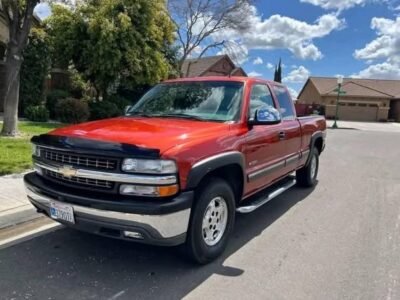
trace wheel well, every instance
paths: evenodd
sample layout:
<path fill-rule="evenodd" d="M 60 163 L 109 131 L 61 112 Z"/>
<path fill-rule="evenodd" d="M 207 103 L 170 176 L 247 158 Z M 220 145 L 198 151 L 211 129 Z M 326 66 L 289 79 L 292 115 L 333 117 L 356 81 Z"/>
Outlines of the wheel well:
<path fill-rule="evenodd" d="M 209 178 L 214 177 L 218 177 L 227 181 L 227 183 L 231 186 L 234 193 L 235 197 L 236 204 L 238 204 L 242 198 L 244 185 L 244 177 L 242 169 L 240 165 L 236 164 L 231 164 L 216 169 L 206 174 L 201 180 L 199 186 L 202 186 Z"/>
<path fill-rule="evenodd" d="M 315 141 L 314 143 L 314 147 L 320 152 L 318 153 L 321 153 L 323 149 L 322 150 L 323 145 L 323 141 L 322 137 L 318 137 Z"/>

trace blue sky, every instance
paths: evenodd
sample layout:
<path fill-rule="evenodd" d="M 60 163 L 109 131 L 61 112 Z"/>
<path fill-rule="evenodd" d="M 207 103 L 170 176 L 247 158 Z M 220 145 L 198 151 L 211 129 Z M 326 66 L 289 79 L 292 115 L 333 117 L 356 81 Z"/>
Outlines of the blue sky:
<path fill-rule="evenodd" d="M 309 76 L 336 76 L 389 79 L 400 79 L 400 0 L 256 0 L 254 4 L 245 15 L 251 25 L 249 30 L 245 32 L 236 32 L 232 30 L 226 30 L 213 36 L 211 39 L 228 41 L 229 49 L 209 51 L 207 55 L 227 53 L 252 76 L 257 76 L 268 79 L 272 79 L 274 66 L 281 58 L 284 65 L 283 72 L 284 81 L 290 88 L 294 95 L 299 91 Z M 36 12 L 42 17 L 49 14 L 47 5 L 41 4 L 36 8 Z M 207 45 L 201 45 L 199 51 Z"/>
<path fill-rule="evenodd" d="M 285 83 L 296 92 L 300 90 L 308 76 L 331 76 L 342 75 L 348 77 L 378 78 L 385 79 L 400 79 L 400 1 L 370 0 L 297 0 L 262 1 L 255 2 L 255 13 L 254 24 L 255 32 L 247 33 L 244 39 L 237 36 L 237 40 L 245 44 L 249 55 L 239 61 L 244 68 L 249 74 L 267 78 L 273 78 L 272 64 L 276 64 L 281 57 L 285 67 L 283 76 Z M 290 41 L 285 42 L 285 35 L 280 36 L 277 42 L 262 36 L 277 35 L 284 28 L 290 27 L 295 33 L 286 39 L 297 39 L 306 45 L 319 50 L 319 54 L 312 51 L 308 54 L 298 53 Z M 317 32 L 303 41 L 304 36 L 310 35 L 310 27 Z M 277 27 L 277 29 L 267 29 L 267 23 L 270 27 Z M 323 18 L 332 19 L 322 23 Z M 272 18 L 276 22 L 269 22 Z"/>

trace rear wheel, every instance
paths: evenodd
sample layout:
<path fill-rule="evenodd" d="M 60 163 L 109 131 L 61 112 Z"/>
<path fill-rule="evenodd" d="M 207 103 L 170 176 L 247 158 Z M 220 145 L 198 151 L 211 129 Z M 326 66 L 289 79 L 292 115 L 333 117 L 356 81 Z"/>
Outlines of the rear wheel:
<path fill-rule="evenodd" d="M 317 177 L 319 168 L 319 151 L 315 148 L 313 148 L 310 153 L 310 158 L 306 166 L 296 171 L 296 177 L 298 185 L 304 187 L 311 187 L 315 185 L 317 181 Z"/>
<path fill-rule="evenodd" d="M 190 223 L 186 245 L 186 250 L 192 260 L 201 264 L 205 264 L 210 262 L 222 254 L 225 249 L 234 225 L 235 215 L 235 200 L 233 191 L 229 184 L 221 178 L 211 178 L 199 191 L 199 195 L 194 206 Z"/>

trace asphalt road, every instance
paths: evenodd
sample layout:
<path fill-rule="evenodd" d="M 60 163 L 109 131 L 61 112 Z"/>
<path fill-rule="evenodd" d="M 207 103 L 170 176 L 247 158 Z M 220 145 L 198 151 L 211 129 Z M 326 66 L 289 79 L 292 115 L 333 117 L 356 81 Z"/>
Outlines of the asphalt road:
<path fill-rule="evenodd" d="M 400 134 L 351 130 L 329 131 L 327 150 L 321 158 L 319 182 L 314 191 L 294 188 L 252 214 L 238 216 L 235 232 L 225 256 L 210 265 L 199 267 L 182 260 L 176 249 L 160 248 L 127 243 L 81 233 L 68 229 L 61 229 L 5 249 L 0 250 L 0 299 L 178 299 L 186 297 L 192 299 L 400 299 Z"/>

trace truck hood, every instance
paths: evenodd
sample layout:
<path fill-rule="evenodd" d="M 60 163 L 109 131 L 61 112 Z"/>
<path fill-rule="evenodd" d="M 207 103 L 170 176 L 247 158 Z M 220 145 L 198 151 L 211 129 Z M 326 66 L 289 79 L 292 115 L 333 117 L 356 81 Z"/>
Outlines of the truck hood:
<path fill-rule="evenodd" d="M 51 135 L 84 138 L 108 142 L 113 142 L 134 145 L 139 147 L 157 149 L 162 153 L 175 146 L 197 139 L 202 139 L 214 135 L 222 136 L 229 131 L 230 125 L 226 123 L 206 122 L 181 119 L 165 118 L 120 117 L 120 118 L 109 119 L 85 123 L 57 129 L 49 133 Z"/>

